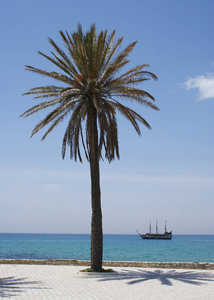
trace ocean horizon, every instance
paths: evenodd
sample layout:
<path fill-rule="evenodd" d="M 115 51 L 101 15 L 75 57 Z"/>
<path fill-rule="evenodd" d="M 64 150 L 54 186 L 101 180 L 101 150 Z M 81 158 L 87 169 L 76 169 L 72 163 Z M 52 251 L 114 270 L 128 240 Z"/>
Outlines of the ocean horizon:
<path fill-rule="evenodd" d="M 103 241 L 103 261 L 134 261 L 157 262 L 197 262 L 214 263 L 214 235 L 173 235 L 172 240 L 144 240 L 137 234 L 104 234 Z M 90 260 L 90 234 L 76 234 L 32 233 L 0 233 L 0 259 L 31 259 L 35 260 L 56 259 L 67 259 Z"/>

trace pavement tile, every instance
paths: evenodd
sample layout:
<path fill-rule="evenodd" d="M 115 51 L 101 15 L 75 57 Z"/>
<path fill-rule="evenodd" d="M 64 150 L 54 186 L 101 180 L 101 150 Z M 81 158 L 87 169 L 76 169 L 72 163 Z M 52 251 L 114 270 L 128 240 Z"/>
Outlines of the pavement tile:
<path fill-rule="evenodd" d="M 4 299 L 27 300 L 109 300 L 139 300 L 184 300 L 188 299 L 195 300 L 214 300 L 214 270 L 159 269 L 145 268 L 121 267 L 114 267 L 116 274 L 102 275 L 104 274 L 88 275 L 77 272 L 85 267 L 73 266 L 35 265 L 16 265 L 2 264 L 0 267 L 0 298 Z"/>

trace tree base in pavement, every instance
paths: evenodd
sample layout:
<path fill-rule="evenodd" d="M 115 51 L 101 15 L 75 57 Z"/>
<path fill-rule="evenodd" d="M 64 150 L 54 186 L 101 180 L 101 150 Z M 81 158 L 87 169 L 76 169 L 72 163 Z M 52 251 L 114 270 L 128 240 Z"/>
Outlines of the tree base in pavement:
<path fill-rule="evenodd" d="M 95 270 L 91 268 L 87 268 L 87 269 L 80 270 L 80 272 L 84 272 L 88 273 L 86 272 L 91 273 L 101 273 L 110 272 L 114 272 L 114 270 L 112 269 L 105 269 L 101 268 L 100 270 Z"/>

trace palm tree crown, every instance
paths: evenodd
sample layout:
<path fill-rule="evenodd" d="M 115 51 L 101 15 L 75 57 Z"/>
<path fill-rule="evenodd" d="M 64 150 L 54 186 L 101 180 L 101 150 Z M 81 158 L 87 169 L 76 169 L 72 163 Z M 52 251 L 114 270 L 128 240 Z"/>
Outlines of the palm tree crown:
<path fill-rule="evenodd" d="M 158 79 L 154 74 L 144 70 L 149 66 L 145 64 L 134 67 L 122 74 L 118 74 L 121 70 L 129 61 L 127 58 L 137 42 L 132 43 L 125 48 L 122 52 L 118 53 L 118 49 L 122 42 L 123 38 L 115 41 L 115 30 L 107 37 L 107 30 L 97 35 L 95 24 L 93 24 L 87 33 L 83 34 L 82 28 L 79 23 L 77 31 L 71 34 L 60 32 L 61 37 L 67 49 L 69 56 L 52 41 L 49 37 L 49 41 L 56 52 L 51 52 L 52 57 L 39 52 L 38 53 L 50 61 L 60 69 L 61 73 L 53 71 L 49 72 L 27 65 L 25 69 L 52 78 L 62 83 L 64 86 L 58 86 L 52 85 L 33 88 L 23 95 L 35 95 L 35 98 L 48 98 L 49 100 L 34 106 L 25 112 L 22 116 L 27 117 L 45 108 L 56 106 L 44 119 L 39 122 L 32 132 L 32 136 L 45 126 L 49 124 L 49 128 L 43 136 L 42 141 L 65 117 L 69 118 L 68 125 L 63 139 L 62 152 L 63 159 L 65 155 L 66 146 L 70 146 L 70 157 L 82 161 L 81 150 L 81 143 L 88 161 L 94 155 L 93 136 L 93 121 L 95 117 L 98 128 L 98 153 L 99 159 L 102 158 L 102 151 L 104 148 L 104 154 L 110 163 L 115 157 L 119 158 L 118 135 L 117 129 L 116 112 L 118 111 L 126 118 L 130 121 L 140 136 L 141 132 L 138 124 L 139 122 L 149 128 L 150 126 L 143 117 L 120 102 L 124 100 L 131 100 L 150 107 L 155 110 L 159 110 L 154 103 L 154 98 L 147 92 L 137 88 L 134 86 L 151 78 Z"/>

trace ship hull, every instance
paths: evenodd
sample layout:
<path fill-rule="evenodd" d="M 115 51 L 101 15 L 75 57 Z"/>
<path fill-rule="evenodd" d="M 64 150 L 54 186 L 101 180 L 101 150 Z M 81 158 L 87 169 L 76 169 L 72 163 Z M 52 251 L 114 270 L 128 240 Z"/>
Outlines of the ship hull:
<path fill-rule="evenodd" d="M 142 235 L 140 233 L 141 238 L 146 239 L 159 239 L 170 240 L 172 237 L 172 232 L 166 232 L 163 234 L 152 234 L 146 233 L 148 234 Z"/>

